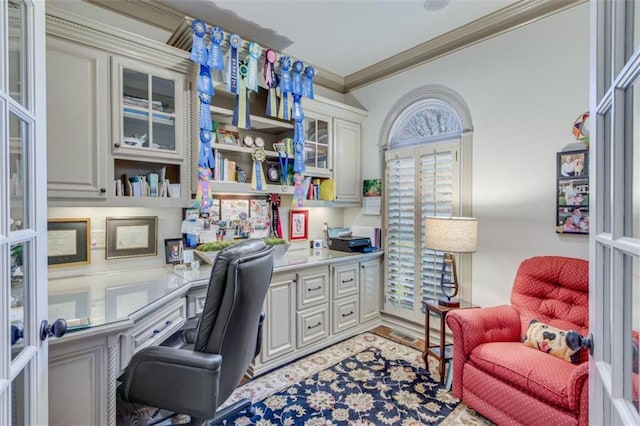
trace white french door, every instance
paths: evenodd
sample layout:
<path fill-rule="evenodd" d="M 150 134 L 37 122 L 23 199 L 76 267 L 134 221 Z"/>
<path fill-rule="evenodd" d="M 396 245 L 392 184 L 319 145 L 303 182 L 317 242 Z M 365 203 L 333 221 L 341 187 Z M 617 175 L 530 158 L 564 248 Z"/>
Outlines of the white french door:
<path fill-rule="evenodd" d="M 46 238 L 47 218 L 46 178 L 45 9 L 44 0 L 0 0 L 0 134 L 2 139 L 0 157 L 0 425 L 42 425 L 48 422 L 47 385 L 47 344 L 40 339 L 40 324 L 45 320 L 47 312 L 47 255 Z"/>
<path fill-rule="evenodd" d="M 595 343 L 590 363 L 589 390 L 590 424 L 640 424 L 637 390 L 639 366 L 638 355 L 638 334 L 640 323 L 640 5 L 633 1 L 598 0 L 591 2 L 591 89 L 590 103 L 592 144 L 591 165 L 594 193 L 591 197 L 591 211 L 595 213 L 595 226 L 591 227 L 590 244 L 590 324 Z"/>

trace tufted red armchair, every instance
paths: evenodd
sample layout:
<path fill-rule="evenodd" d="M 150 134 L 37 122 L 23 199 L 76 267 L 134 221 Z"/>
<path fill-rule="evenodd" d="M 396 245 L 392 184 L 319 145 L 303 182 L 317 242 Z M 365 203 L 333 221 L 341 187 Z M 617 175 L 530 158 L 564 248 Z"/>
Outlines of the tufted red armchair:
<path fill-rule="evenodd" d="M 497 424 L 554 425 L 588 425 L 588 357 L 584 349 L 578 365 L 526 346 L 522 342 L 532 318 L 565 330 L 573 329 L 583 335 L 588 335 L 588 261 L 558 256 L 541 256 L 524 260 L 518 269 L 512 289 L 511 304 L 487 308 L 454 310 L 447 315 L 446 321 L 453 334 L 453 393 L 470 407 Z"/>

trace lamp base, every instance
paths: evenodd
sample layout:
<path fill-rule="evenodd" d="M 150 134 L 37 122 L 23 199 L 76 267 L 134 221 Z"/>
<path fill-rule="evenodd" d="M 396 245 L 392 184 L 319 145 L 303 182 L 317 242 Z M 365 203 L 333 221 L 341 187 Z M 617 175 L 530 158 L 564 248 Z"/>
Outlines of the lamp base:
<path fill-rule="evenodd" d="M 450 298 L 446 296 L 441 296 L 438 301 L 439 306 L 455 308 L 460 307 L 460 303 L 459 299 L 455 298 Z"/>

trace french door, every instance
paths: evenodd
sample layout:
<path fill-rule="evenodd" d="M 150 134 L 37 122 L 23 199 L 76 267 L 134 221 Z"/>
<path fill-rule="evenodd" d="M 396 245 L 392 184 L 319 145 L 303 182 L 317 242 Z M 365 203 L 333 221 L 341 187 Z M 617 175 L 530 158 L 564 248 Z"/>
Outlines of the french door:
<path fill-rule="evenodd" d="M 590 326 L 595 339 L 595 348 L 590 361 L 589 390 L 590 424 L 640 424 L 638 400 L 638 335 L 640 324 L 640 5 L 635 1 L 599 0 L 591 2 L 591 93 L 590 100 L 592 145 L 591 165 L 594 193 L 591 199 L 591 210 L 595 212 L 596 225 L 590 229 Z"/>
<path fill-rule="evenodd" d="M 2 140 L 0 147 L 0 425 L 35 425 L 48 424 L 47 387 L 47 344 L 40 339 L 40 324 L 45 320 L 47 312 L 46 176 L 45 63 L 45 6 L 43 0 L 0 0 L 0 133 Z"/>

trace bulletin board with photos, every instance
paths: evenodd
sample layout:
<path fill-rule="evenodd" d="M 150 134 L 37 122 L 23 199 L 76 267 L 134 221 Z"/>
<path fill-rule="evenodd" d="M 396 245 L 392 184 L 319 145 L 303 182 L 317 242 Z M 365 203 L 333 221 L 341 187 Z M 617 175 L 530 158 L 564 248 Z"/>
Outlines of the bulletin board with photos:
<path fill-rule="evenodd" d="M 589 186 L 588 149 L 572 151 L 564 151 L 557 153 L 556 232 L 562 234 L 589 234 Z"/>

